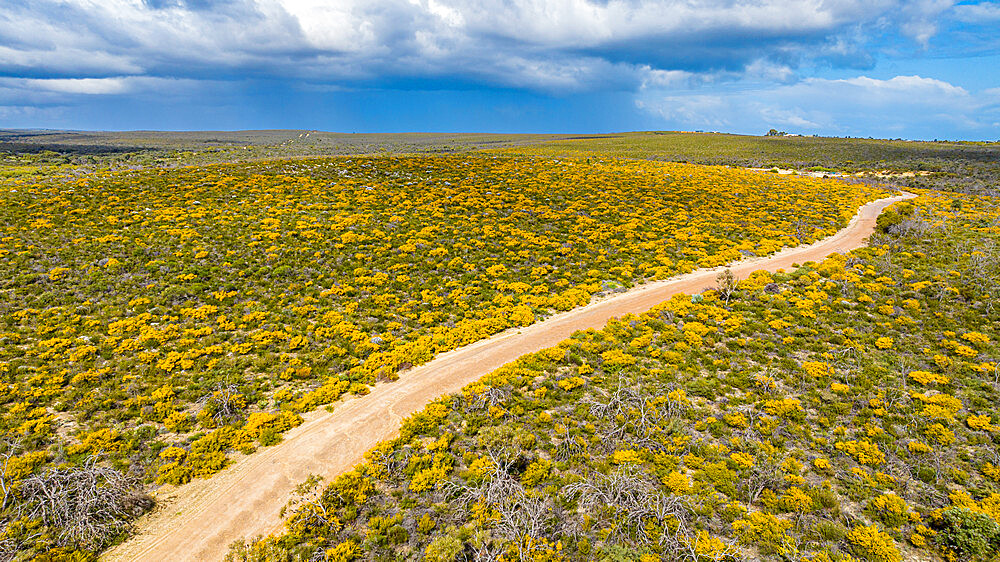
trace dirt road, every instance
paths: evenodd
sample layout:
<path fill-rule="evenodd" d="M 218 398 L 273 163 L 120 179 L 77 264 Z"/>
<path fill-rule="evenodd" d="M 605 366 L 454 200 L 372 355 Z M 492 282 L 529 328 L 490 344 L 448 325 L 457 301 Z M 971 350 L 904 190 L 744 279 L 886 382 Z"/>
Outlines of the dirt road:
<path fill-rule="evenodd" d="M 346 399 L 337 404 L 333 412 L 321 410 L 305 414 L 306 422 L 286 434 L 283 442 L 241 459 L 209 480 L 197 480 L 179 488 L 162 488 L 157 495 L 158 507 L 139 522 L 136 536 L 108 552 L 102 559 L 118 561 L 221 561 L 232 541 L 280 530 L 282 523 L 279 514 L 295 486 L 314 473 L 329 479 L 353 467 L 372 446 L 395 435 L 401 420 L 439 396 L 456 390 L 524 354 L 555 345 L 578 330 L 603 327 L 610 318 L 645 311 L 678 293 L 696 293 L 715 285 L 719 269 L 700 270 L 668 280 L 654 282 L 547 319 L 520 330 L 511 330 L 439 356 L 429 363 L 405 373 L 399 381 L 378 385 L 367 397 Z M 817 261 L 834 252 L 845 252 L 863 245 L 874 228 L 876 216 L 888 205 L 913 196 L 908 194 L 867 204 L 843 231 L 812 245 L 785 250 L 770 257 L 746 260 L 729 265 L 733 273 L 742 280 L 755 270 L 773 271 L 808 261 Z"/>

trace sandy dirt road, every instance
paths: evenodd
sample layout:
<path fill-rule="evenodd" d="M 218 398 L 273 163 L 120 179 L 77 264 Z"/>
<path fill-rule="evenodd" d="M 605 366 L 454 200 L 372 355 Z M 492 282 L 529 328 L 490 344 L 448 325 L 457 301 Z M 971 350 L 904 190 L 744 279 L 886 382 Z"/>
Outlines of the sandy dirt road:
<path fill-rule="evenodd" d="M 440 395 L 453 392 L 525 354 L 558 344 L 576 331 L 603 327 L 609 319 L 647 310 L 677 294 L 693 294 L 716 285 L 716 277 L 722 268 L 697 271 L 663 281 L 653 282 L 555 316 L 525 328 L 508 331 L 436 357 L 433 361 L 407 372 L 396 382 L 377 385 L 367 397 L 341 399 L 331 413 L 322 409 L 304 415 L 306 422 L 286 434 L 283 442 L 237 460 L 232 466 L 206 480 L 197 480 L 178 488 L 166 487 L 157 491 L 158 507 L 138 522 L 136 536 L 107 552 L 102 559 L 112 561 L 215 561 L 223 558 L 231 541 L 279 531 L 282 524 L 279 513 L 295 487 L 313 473 L 329 479 L 346 471 L 362 460 L 363 454 L 379 442 L 396 436 L 401 420 Z M 866 204 L 843 230 L 814 244 L 785 250 L 772 256 L 741 261 L 728 266 L 740 280 L 754 271 L 788 269 L 794 263 L 820 260 L 835 252 L 845 252 L 863 245 L 873 231 L 876 217 L 890 204 L 913 196 L 907 194 Z"/>

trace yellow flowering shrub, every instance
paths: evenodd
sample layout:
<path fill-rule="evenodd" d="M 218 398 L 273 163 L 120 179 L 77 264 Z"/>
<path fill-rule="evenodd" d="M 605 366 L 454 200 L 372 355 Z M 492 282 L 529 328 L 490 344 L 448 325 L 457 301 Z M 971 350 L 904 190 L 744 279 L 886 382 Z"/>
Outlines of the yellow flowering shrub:
<path fill-rule="evenodd" d="M 13 482 L 17 481 L 32 473 L 39 465 L 45 461 L 48 455 L 43 451 L 33 451 L 17 456 L 13 456 L 4 462 L 2 475 L 6 481 L 8 486 Z"/>
<path fill-rule="evenodd" d="M 831 375 L 833 372 L 832 368 L 828 363 L 817 361 L 807 361 L 802 364 L 802 368 L 811 376 L 815 378 L 820 378 Z"/>
<path fill-rule="evenodd" d="M 763 410 L 768 413 L 780 417 L 790 417 L 802 411 L 801 402 L 799 399 L 786 398 L 779 400 L 768 400 L 763 403 Z"/>
<path fill-rule="evenodd" d="M 907 375 L 913 381 L 925 386 L 935 383 L 940 384 L 948 384 L 950 380 L 948 377 L 939 374 L 926 371 L 912 371 Z"/>
<path fill-rule="evenodd" d="M 955 433 L 940 423 L 933 423 L 924 428 L 924 434 L 929 438 L 934 440 L 940 445 L 949 445 L 955 441 Z"/>
<path fill-rule="evenodd" d="M 746 428 L 749 424 L 748 420 L 744 414 L 737 412 L 733 413 L 728 413 L 724 415 L 723 419 L 725 423 L 735 428 L 740 428 L 738 429 Z"/>
<path fill-rule="evenodd" d="M 981 332 L 972 331 L 962 334 L 961 338 L 977 346 L 981 347 L 987 345 L 990 341 L 989 336 Z"/>
<path fill-rule="evenodd" d="M 892 537 L 881 531 L 875 525 L 868 526 L 858 525 L 846 534 L 854 553 L 866 560 L 873 562 L 901 562 L 902 556 Z"/>
<path fill-rule="evenodd" d="M 755 464 L 755 460 L 753 456 L 746 453 L 740 452 L 735 453 L 731 453 L 730 457 L 736 464 L 739 468 L 744 469 L 752 468 Z"/>
<path fill-rule="evenodd" d="M 855 459 L 859 464 L 871 466 L 877 466 L 885 463 L 886 459 L 884 453 L 879 449 L 878 445 L 866 440 L 851 440 L 844 442 L 838 442 L 834 445 L 837 449 L 843 451 Z"/>
<path fill-rule="evenodd" d="M 904 500 L 896 495 L 891 493 L 877 496 L 871 500 L 865 508 L 867 513 L 884 524 L 888 527 L 897 527 L 907 521 L 908 506 Z"/>
<path fill-rule="evenodd" d="M 734 533 L 741 543 L 745 545 L 758 545 L 766 552 L 773 551 L 786 542 L 786 531 L 792 527 L 792 522 L 779 519 L 769 513 L 757 511 L 748 513 L 744 517 L 733 522 L 732 527 Z"/>
<path fill-rule="evenodd" d="M 525 471 L 521 478 L 521 482 L 527 486 L 535 486 L 540 482 L 548 478 L 552 471 L 553 462 L 542 459 L 532 463 Z"/>
<path fill-rule="evenodd" d="M 569 391 L 580 387 L 584 385 L 586 381 L 582 377 L 575 376 L 563 379 L 558 382 L 558 386 L 564 390 Z"/>
<path fill-rule="evenodd" d="M 410 490 L 416 492 L 422 492 L 430 489 L 442 480 L 446 478 L 452 467 L 450 461 L 439 462 L 439 459 L 435 458 L 434 466 L 418 472 L 413 477 L 410 486 Z"/>
<path fill-rule="evenodd" d="M 298 414 L 287 411 L 283 411 L 277 414 L 262 412 L 255 412 L 249 416 L 244 427 L 244 431 L 249 435 L 255 438 L 261 438 L 262 433 L 269 430 L 275 432 L 283 432 L 301 424 L 303 420 Z"/>
<path fill-rule="evenodd" d="M 353 541 L 346 541 L 326 550 L 324 560 L 331 562 L 349 562 L 358 558 L 361 554 L 361 550 L 358 544 Z"/>
<path fill-rule="evenodd" d="M 978 415 L 970 415 L 966 420 L 967 425 L 972 429 L 984 431 L 996 431 L 996 426 L 992 425 L 991 420 L 991 416 L 987 414 L 982 414 Z"/>
<path fill-rule="evenodd" d="M 602 358 L 604 362 L 603 366 L 606 370 L 609 369 L 620 368 L 630 366 L 636 364 L 636 358 L 633 356 L 625 353 L 618 349 L 612 349 L 602 354 Z"/>
<path fill-rule="evenodd" d="M 717 537 L 713 537 L 704 530 L 700 530 L 694 538 L 686 539 L 687 545 L 699 559 L 716 560 L 724 556 L 729 549 L 723 541 Z M 658 562 L 661 558 L 651 555 L 647 555 L 639 562 Z"/>
<path fill-rule="evenodd" d="M 912 396 L 924 404 L 921 413 L 924 416 L 933 419 L 945 421 L 951 421 L 962 407 L 962 402 L 957 398 L 951 395 L 942 393 L 927 395 L 929 394 L 915 393 Z"/>
<path fill-rule="evenodd" d="M 642 452 L 634 450 L 620 450 L 614 452 L 611 457 L 611 461 L 615 464 L 642 464 L 644 461 Z"/>
<path fill-rule="evenodd" d="M 800 488 L 793 486 L 786 490 L 779 499 L 779 504 L 782 509 L 789 512 L 804 513 L 812 511 L 814 504 L 812 497 Z"/>
<path fill-rule="evenodd" d="M 686 475 L 678 471 L 672 471 L 662 478 L 662 482 L 671 493 L 681 495 L 688 493 L 690 489 L 690 480 Z"/>

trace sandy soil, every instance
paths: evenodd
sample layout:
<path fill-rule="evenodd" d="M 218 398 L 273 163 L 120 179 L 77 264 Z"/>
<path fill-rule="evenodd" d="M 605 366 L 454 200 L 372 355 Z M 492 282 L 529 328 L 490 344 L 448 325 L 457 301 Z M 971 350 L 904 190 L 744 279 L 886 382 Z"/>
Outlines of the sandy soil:
<path fill-rule="evenodd" d="M 836 178 L 851 177 L 867 177 L 877 179 L 888 180 L 902 178 L 910 178 L 929 175 L 933 172 L 927 171 L 916 171 L 894 172 L 886 170 L 878 171 L 863 171 L 855 173 L 830 172 L 789 169 L 775 167 L 767 168 L 756 168 L 752 167 L 746 169 L 751 171 L 771 173 L 776 173 L 780 175 L 797 175 L 817 178 L 830 177 Z"/>
<path fill-rule="evenodd" d="M 872 177 L 878 179 L 913 178 L 919 176 L 927 176 L 933 173 L 929 171 L 914 171 L 894 172 L 886 170 L 884 171 L 879 171 L 859 172 L 853 175 L 860 177 Z"/>
<path fill-rule="evenodd" d="M 609 319 L 631 313 L 641 313 L 679 293 L 694 294 L 716 285 L 716 277 L 721 268 L 700 270 L 664 281 L 653 282 L 555 316 L 525 328 L 508 331 L 437 357 L 431 362 L 407 372 L 396 382 L 378 385 L 367 397 L 342 399 L 331 413 L 322 409 L 304 415 L 306 422 L 286 434 L 283 442 L 240 459 L 231 466 L 207 480 L 197 480 L 178 488 L 164 487 L 156 492 L 158 507 L 139 521 L 135 536 L 104 554 L 104 561 L 154 561 L 221 560 L 234 540 L 275 532 L 283 526 L 279 514 L 295 486 L 314 473 L 329 479 L 346 471 L 362 460 L 363 453 L 381 441 L 396 436 L 401 420 L 440 395 L 453 392 L 525 354 L 555 345 L 576 331 L 603 327 Z M 794 263 L 820 260 L 835 252 L 845 252 L 863 245 L 874 228 L 876 216 L 889 204 L 914 196 L 906 194 L 866 204 L 846 228 L 830 237 L 809 246 L 787 249 L 770 257 L 745 260 L 728 266 L 738 278 L 746 278 L 752 271 L 786 269 Z"/>

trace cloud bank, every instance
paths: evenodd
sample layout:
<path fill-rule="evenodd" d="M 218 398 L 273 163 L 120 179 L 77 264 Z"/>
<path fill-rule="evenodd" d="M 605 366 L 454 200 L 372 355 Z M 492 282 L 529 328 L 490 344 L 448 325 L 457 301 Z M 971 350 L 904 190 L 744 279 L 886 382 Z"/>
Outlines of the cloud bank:
<path fill-rule="evenodd" d="M 644 95 L 636 103 L 639 108 L 685 128 L 756 131 L 762 132 L 773 126 L 802 134 L 822 134 L 842 136 L 867 136 L 874 127 L 888 137 L 913 135 L 922 138 L 946 138 L 944 132 L 959 130 L 982 136 L 1000 131 L 1000 101 L 995 90 L 974 94 L 960 87 L 939 80 L 917 76 L 899 76 L 886 80 L 862 77 L 832 80 L 811 77 L 794 84 L 727 93 L 708 93 L 694 92 Z"/>
<path fill-rule="evenodd" d="M 634 88 L 659 71 L 738 72 L 763 63 L 791 68 L 818 58 L 861 67 L 871 63 L 867 37 L 892 24 L 915 41 L 924 42 L 933 34 L 936 20 L 952 3 L 932 0 L 754 1 L 526 0 L 153 0 L 13 0 L 0 9 L 0 72 L 9 76 L 48 78 L 100 78 L 136 75 L 194 79 L 222 76 L 272 76 L 316 80 L 365 82 L 446 78 L 513 87 L 560 90 L 579 89 Z"/>

